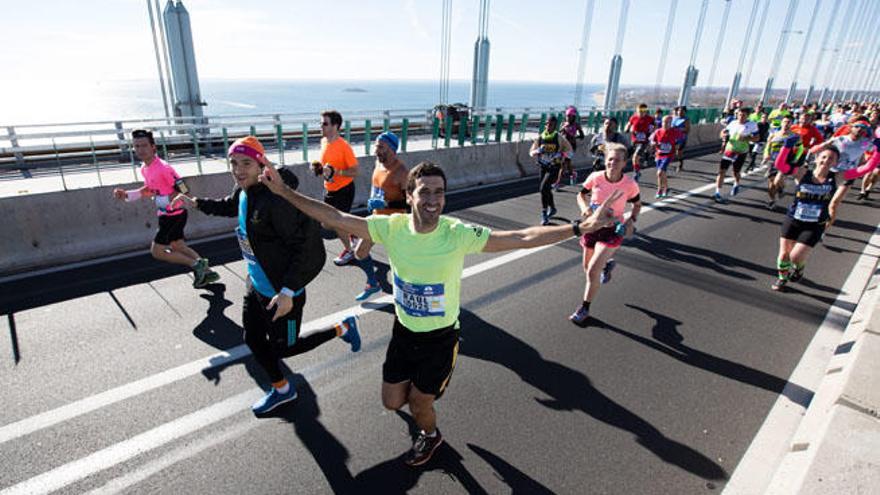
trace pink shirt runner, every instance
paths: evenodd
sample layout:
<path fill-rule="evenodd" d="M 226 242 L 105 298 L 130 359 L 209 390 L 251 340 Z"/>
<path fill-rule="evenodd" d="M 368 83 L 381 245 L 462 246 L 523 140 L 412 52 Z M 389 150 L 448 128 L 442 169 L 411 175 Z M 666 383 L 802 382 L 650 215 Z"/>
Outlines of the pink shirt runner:
<path fill-rule="evenodd" d="M 637 197 L 640 193 L 639 187 L 635 180 L 631 177 L 625 174 L 618 182 L 609 182 L 604 171 L 598 171 L 593 173 L 587 178 L 583 184 L 584 188 L 590 191 L 590 198 L 591 208 L 598 208 L 614 191 L 619 190 L 623 192 L 622 196 L 610 204 L 611 209 L 613 214 L 619 221 L 623 221 L 623 215 L 625 211 L 627 201 Z"/>
<path fill-rule="evenodd" d="M 171 200 L 176 193 L 174 185 L 176 181 L 180 178 L 174 169 L 163 160 L 156 155 L 151 163 L 140 168 L 140 172 L 144 179 L 145 186 L 155 194 L 154 198 L 157 208 L 157 215 L 161 216 L 165 215 L 170 216 L 182 214 L 184 211 L 179 203 L 171 204 Z"/>

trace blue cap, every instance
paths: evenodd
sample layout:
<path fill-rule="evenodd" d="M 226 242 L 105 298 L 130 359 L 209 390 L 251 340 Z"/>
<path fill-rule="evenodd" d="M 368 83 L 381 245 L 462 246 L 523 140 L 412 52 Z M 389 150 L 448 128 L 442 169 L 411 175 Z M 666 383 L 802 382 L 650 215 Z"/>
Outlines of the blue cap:
<path fill-rule="evenodd" d="M 399 147 L 399 139 L 394 133 L 386 131 L 381 134 L 377 137 L 377 141 L 383 141 L 396 153 Z"/>

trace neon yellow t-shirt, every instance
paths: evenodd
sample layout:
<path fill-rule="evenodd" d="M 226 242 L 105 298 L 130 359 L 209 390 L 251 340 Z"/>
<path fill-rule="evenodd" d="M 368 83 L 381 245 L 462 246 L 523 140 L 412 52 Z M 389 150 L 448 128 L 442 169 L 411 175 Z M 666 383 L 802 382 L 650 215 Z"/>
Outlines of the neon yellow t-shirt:
<path fill-rule="evenodd" d="M 429 233 L 417 233 L 411 226 L 411 214 L 394 214 L 389 216 L 373 215 L 367 218 L 370 235 L 373 241 L 384 245 L 390 261 L 394 286 L 395 310 L 397 317 L 406 328 L 414 332 L 426 332 L 457 324 L 460 308 L 460 289 L 465 255 L 482 251 L 489 237 L 491 230 L 485 227 L 466 224 L 457 219 L 441 216 L 436 229 Z"/>

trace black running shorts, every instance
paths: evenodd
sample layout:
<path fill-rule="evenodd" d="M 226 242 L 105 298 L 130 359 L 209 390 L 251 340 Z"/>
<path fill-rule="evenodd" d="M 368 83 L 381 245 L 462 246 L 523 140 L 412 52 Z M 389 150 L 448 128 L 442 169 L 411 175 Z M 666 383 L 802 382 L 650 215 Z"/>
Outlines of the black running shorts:
<path fill-rule="evenodd" d="M 739 173 L 741 169 L 745 162 L 746 157 L 747 153 L 737 154 L 734 160 L 730 160 L 726 155 L 722 157 L 719 163 L 719 172 L 725 171 L 732 165 L 735 173 Z"/>
<path fill-rule="evenodd" d="M 346 213 L 351 211 L 352 206 L 355 195 L 355 186 L 353 181 L 349 184 L 336 191 L 325 191 L 324 202 L 332 206 L 338 210 Z"/>
<path fill-rule="evenodd" d="M 187 211 L 183 210 L 182 214 L 172 215 L 163 215 L 158 217 L 158 230 L 153 240 L 156 244 L 163 245 L 169 245 L 171 242 L 184 239 L 184 230 L 187 220 Z"/>
<path fill-rule="evenodd" d="M 803 222 L 786 215 L 782 227 L 781 236 L 786 239 L 793 240 L 797 242 L 808 246 L 813 247 L 820 241 L 825 228 L 825 224 L 818 222 Z"/>
<path fill-rule="evenodd" d="M 455 325 L 427 332 L 412 332 L 405 327 L 395 318 L 391 340 L 388 347 L 383 368 L 383 382 L 394 384 L 409 381 L 421 392 L 434 395 L 438 399 L 442 396 L 448 384 L 454 369 L 459 348 L 460 329 L 455 329 Z"/>

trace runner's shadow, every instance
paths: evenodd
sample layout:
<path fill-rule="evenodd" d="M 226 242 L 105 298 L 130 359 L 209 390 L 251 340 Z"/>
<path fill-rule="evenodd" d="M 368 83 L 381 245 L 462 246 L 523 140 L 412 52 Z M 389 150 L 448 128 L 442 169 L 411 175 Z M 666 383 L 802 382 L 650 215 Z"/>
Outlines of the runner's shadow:
<path fill-rule="evenodd" d="M 677 261 L 708 269 L 723 275 L 744 280 L 756 280 L 753 276 L 732 269 L 727 267 L 740 268 L 746 268 L 759 273 L 764 273 L 769 276 L 774 273 L 771 269 L 759 265 L 746 262 L 734 257 L 707 249 L 676 242 L 664 239 L 656 238 L 641 232 L 637 232 L 634 236 L 624 243 L 628 246 L 638 249 L 655 257 L 668 261 Z"/>
<path fill-rule="evenodd" d="M 641 312 L 655 320 L 652 330 L 652 340 L 613 326 L 601 320 L 593 318 L 594 325 L 621 335 L 647 347 L 663 353 L 680 362 L 756 387 L 778 394 L 783 394 L 792 401 L 806 408 L 814 395 L 812 391 L 768 373 L 695 349 L 684 344 L 684 338 L 677 329 L 683 322 L 635 305 L 626 304 L 626 306 Z"/>
<path fill-rule="evenodd" d="M 538 402 L 549 408 L 560 411 L 580 411 L 610 426 L 633 433 L 638 443 L 665 462 L 676 466 L 704 479 L 721 480 L 728 478 L 725 470 L 706 456 L 686 445 L 666 437 L 653 425 L 617 403 L 593 386 L 589 378 L 580 372 L 543 357 L 532 347 L 509 333 L 484 321 L 472 313 L 463 310 L 461 314 L 462 327 L 467 329 L 467 336 L 461 350 L 463 355 L 499 364 L 519 375 L 520 379 L 545 393 L 549 398 L 535 398 Z"/>
<path fill-rule="evenodd" d="M 546 487 L 494 454 L 478 446 L 468 443 L 468 447 L 490 465 L 501 478 L 511 489 L 511 494 L 553 494 L 554 492 Z"/>
<path fill-rule="evenodd" d="M 320 421 L 321 412 L 315 392 L 302 375 L 291 372 L 283 363 L 282 368 L 297 392 L 297 398 L 291 403 L 282 405 L 271 413 L 260 418 L 275 417 L 293 425 L 295 434 L 311 454 L 334 493 L 355 493 L 353 483 L 354 479 L 347 465 L 350 455 L 347 449 Z M 264 389 L 268 390 L 269 383 L 262 383 Z M 279 461 L 278 466 L 286 464 Z"/>
<path fill-rule="evenodd" d="M 472 494 L 476 493 L 483 494 L 487 493 L 469 472 L 462 462 L 464 458 L 445 440 L 436 450 L 430 461 L 421 466 L 411 467 L 405 464 L 402 455 L 378 464 L 363 471 L 355 476 L 356 493 L 404 494 L 414 488 L 423 474 L 432 471 L 440 471 L 458 481 L 466 492 Z M 397 411 L 398 416 L 407 423 L 411 437 L 415 438 L 418 428 L 410 415 L 401 411 Z"/>
<path fill-rule="evenodd" d="M 199 296 L 208 301 L 209 305 L 205 317 L 192 331 L 193 335 L 200 340 L 220 350 L 226 350 L 243 343 L 242 327 L 224 314 L 225 309 L 234 304 L 225 298 L 226 286 L 221 283 L 215 283 L 207 286 L 208 294 L 203 293 Z"/>

